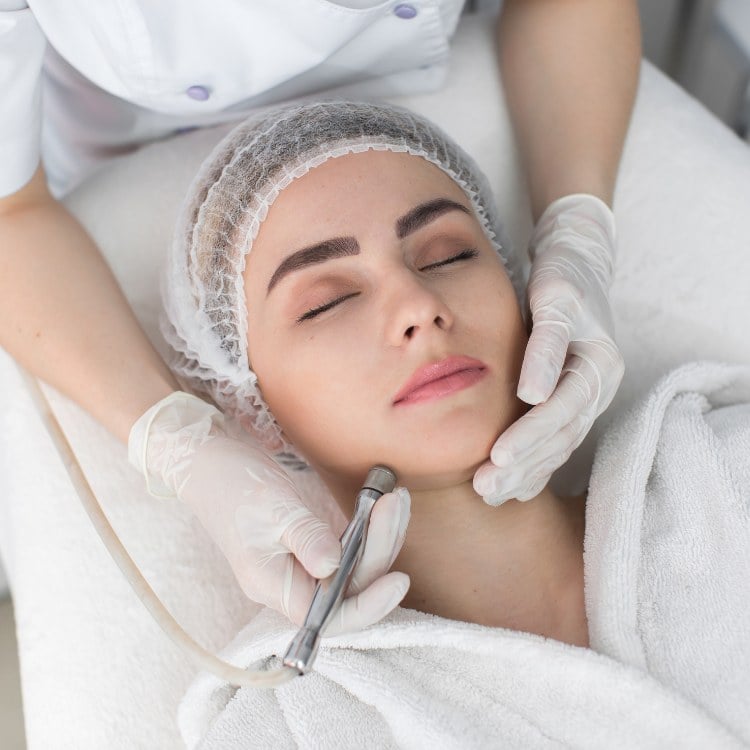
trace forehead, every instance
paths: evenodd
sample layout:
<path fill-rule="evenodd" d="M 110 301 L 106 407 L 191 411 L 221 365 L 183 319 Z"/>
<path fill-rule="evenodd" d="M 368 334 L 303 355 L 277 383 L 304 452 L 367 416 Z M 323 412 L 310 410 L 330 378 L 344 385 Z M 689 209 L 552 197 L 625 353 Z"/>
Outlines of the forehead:
<path fill-rule="evenodd" d="M 427 190 L 447 191 L 467 203 L 464 192 L 443 170 L 421 157 L 406 153 L 369 150 L 364 152 L 348 154 L 328 160 L 292 182 L 277 198 L 272 207 L 278 202 L 281 209 L 293 204 L 296 209 L 302 208 L 301 203 L 313 208 L 328 199 L 336 198 L 341 209 L 376 200 L 385 206 L 392 202 L 413 198 L 422 198 Z"/>
<path fill-rule="evenodd" d="M 330 159 L 296 179 L 281 192 L 272 204 L 255 240 L 248 261 L 255 265 L 268 255 L 278 259 L 298 247 L 338 235 L 353 235 L 372 230 L 393 234 L 395 221 L 407 211 L 422 202 L 439 196 L 452 198 L 471 210 L 471 203 L 462 189 L 442 170 L 421 157 L 406 153 L 368 150 Z"/>
<path fill-rule="evenodd" d="M 377 176 L 394 178 L 399 177 L 417 181 L 421 178 L 439 179 L 447 184 L 453 184 L 453 180 L 441 169 L 424 158 L 407 152 L 395 152 L 387 149 L 383 150 L 370 149 L 361 152 L 344 154 L 327 160 L 292 183 L 290 188 L 304 182 L 322 184 L 333 184 L 339 178 L 352 179 L 372 184 Z"/>

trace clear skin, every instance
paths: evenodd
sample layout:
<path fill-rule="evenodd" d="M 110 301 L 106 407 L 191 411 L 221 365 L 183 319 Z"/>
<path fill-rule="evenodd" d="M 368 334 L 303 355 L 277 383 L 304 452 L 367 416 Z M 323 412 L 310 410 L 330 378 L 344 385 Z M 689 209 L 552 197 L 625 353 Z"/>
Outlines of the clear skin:
<path fill-rule="evenodd" d="M 490 507 L 472 490 L 473 471 L 486 460 L 496 437 L 529 408 L 515 396 L 527 335 L 516 296 L 501 262 L 473 214 L 450 210 L 400 240 L 393 229 L 398 219 L 420 204 L 443 197 L 471 207 L 462 190 L 436 166 L 411 155 L 371 151 L 332 159 L 292 183 L 274 202 L 248 257 L 245 274 L 250 359 L 267 402 L 287 436 L 319 472 L 345 513 L 350 515 L 356 490 L 370 466 L 378 462 L 392 466 L 412 495 L 412 514 L 405 543 L 393 567 L 410 575 L 411 587 L 402 604 L 446 617 L 538 633 L 582 646 L 588 643 L 583 602 L 583 498 L 565 502 L 546 488 L 533 501 Z M 394 404 L 394 398 L 417 368 L 451 355 L 466 355 L 484 362 L 488 373 L 477 383 L 442 397 L 414 404 Z M 268 292 L 269 281 L 283 260 L 298 250 L 332 238 L 354 236 L 360 253 L 325 261 L 289 273 Z M 305 314 L 339 298 L 342 302 L 311 318 L 300 320 Z M 457 257 L 468 248 L 478 251 L 474 258 Z"/>
<path fill-rule="evenodd" d="M 527 178 L 534 222 L 548 205 L 558 198 L 575 193 L 591 193 L 611 206 L 620 159 L 637 90 L 641 56 L 641 34 L 637 0 L 504 0 L 497 24 L 497 52 L 508 109 Z"/>

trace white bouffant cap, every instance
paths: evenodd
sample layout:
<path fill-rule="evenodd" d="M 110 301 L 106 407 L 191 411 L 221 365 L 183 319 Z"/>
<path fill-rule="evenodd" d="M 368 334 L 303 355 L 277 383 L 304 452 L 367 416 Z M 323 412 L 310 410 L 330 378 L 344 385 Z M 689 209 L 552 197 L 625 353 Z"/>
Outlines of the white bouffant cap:
<path fill-rule="evenodd" d="M 436 126 L 416 114 L 391 105 L 337 100 L 283 106 L 259 112 L 240 124 L 218 144 L 199 169 L 183 203 L 161 286 L 165 313 L 162 330 L 175 355 L 169 365 L 187 386 L 210 396 L 229 419 L 236 419 L 268 449 L 293 461 L 294 449 L 287 441 L 260 394 L 256 377 L 247 358 L 247 317 L 243 279 L 246 258 L 271 205 L 280 192 L 295 179 L 329 159 L 351 153 L 373 150 L 404 152 L 424 158 L 444 171 L 464 190 L 488 238 L 501 256 L 523 310 L 525 284 L 522 260 L 509 249 L 487 181 L 472 158 Z"/>

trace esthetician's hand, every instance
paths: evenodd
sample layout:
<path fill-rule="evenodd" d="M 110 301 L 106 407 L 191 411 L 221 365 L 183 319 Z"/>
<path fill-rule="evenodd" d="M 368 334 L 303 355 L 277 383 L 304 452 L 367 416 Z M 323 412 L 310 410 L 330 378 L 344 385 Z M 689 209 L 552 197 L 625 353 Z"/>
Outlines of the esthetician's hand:
<path fill-rule="evenodd" d="M 341 546 L 333 530 L 306 507 L 282 468 L 261 449 L 228 435 L 222 413 L 195 396 L 176 391 L 147 411 L 131 429 L 128 445 L 129 460 L 145 475 L 150 493 L 158 497 L 178 497 L 188 504 L 227 559 L 246 596 L 284 614 L 296 624 L 301 624 L 309 606 L 317 578 L 327 578 L 340 564 Z M 372 512 L 366 547 L 349 590 L 356 593 L 345 600 L 324 635 L 361 629 L 383 618 L 402 600 L 410 584 L 407 574 L 388 571 L 403 544 L 410 513 L 410 496 L 401 488 L 380 498 Z"/>
<path fill-rule="evenodd" d="M 527 500 L 536 496 L 584 438 L 595 420 L 612 401 L 624 374 L 624 362 L 614 340 L 614 329 L 609 294 L 615 260 L 615 227 L 613 214 L 605 203 L 592 195 L 576 194 L 557 199 L 543 213 L 534 229 L 530 242 L 532 265 L 527 292 L 533 325 L 522 366 L 517 394 L 520 399 L 535 406 L 500 435 L 492 450 L 490 458 L 474 475 L 474 488 L 488 504 L 498 505 L 509 499 Z"/>

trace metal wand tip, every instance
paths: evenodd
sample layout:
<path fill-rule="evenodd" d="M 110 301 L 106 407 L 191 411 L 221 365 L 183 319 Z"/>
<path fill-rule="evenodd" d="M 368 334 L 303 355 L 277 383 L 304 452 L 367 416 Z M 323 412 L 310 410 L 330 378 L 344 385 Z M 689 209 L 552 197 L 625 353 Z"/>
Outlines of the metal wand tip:
<path fill-rule="evenodd" d="M 364 489 L 370 489 L 385 494 L 392 492 L 395 488 L 397 479 L 395 473 L 390 468 L 381 465 L 377 465 L 371 468 L 362 487 Z"/>

